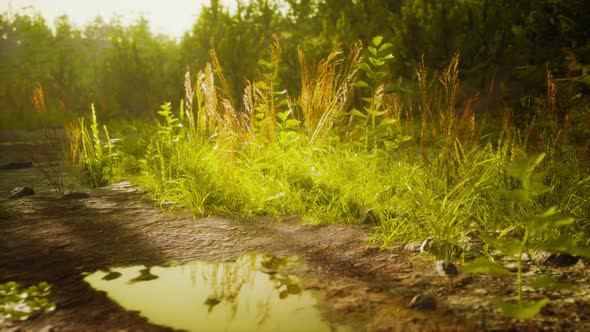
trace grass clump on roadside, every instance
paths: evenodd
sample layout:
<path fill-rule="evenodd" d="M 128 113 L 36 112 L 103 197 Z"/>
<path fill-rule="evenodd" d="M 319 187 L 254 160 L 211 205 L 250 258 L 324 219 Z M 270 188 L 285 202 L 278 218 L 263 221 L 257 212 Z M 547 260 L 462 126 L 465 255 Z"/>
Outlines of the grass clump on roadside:
<path fill-rule="evenodd" d="M 461 96 L 458 68 L 460 58 L 458 52 L 441 73 L 432 73 L 422 61 L 417 71 L 417 81 L 412 88 L 393 87 L 390 82 L 388 44 L 378 37 L 373 40 L 365 56 L 361 44 L 355 44 L 347 53 L 338 48 L 313 67 L 308 65 L 304 54 L 300 51 L 301 89 L 294 97 L 285 90 L 279 78 L 282 51 L 277 38 L 270 44 L 267 55 L 259 61 L 258 78 L 248 83 L 241 100 L 231 94 L 215 53 L 211 51 L 211 62 L 195 76 L 187 72 L 185 79 L 185 98 L 176 109 L 169 103 L 162 104 L 156 124 L 128 128 L 119 147 L 119 161 L 113 172 L 132 177 L 161 201 L 185 207 L 199 217 L 218 212 L 243 219 L 263 215 L 297 215 L 311 223 L 339 222 L 371 224 L 375 230 L 375 237 L 385 245 L 395 241 L 420 241 L 430 236 L 441 243 L 457 243 L 466 232 L 475 231 L 481 234 L 521 234 L 522 207 L 502 198 L 498 191 L 514 189 L 518 182 L 507 173 L 508 166 L 518 155 L 515 151 L 528 149 L 549 156 L 536 166 L 544 172 L 539 180 L 550 189 L 531 200 L 540 212 L 555 206 L 560 215 L 571 216 L 576 221 L 555 231 L 583 243 L 588 236 L 590 198 L 589 171 L 583 163 L 585 152 L 576 141 L 585 131 L 574 125 L 565 125 L 559 116 L 584 110 L 558 109 L 555 99 L 556 90 L 548 89 L 547 95 L 537 98 L 535 121 L 518 127 L 512 122 L 513 110 L 505 109 L 487 117 L 500 119 L 490 127 L 502 130 L 498 133 L 486 133 L 482 115 L 473 110 L 473 98 Z M 449 257 L 456 255 L 452 250 L 441 255 Z M 556 84 L 548 74 L 548 85 Z"/>

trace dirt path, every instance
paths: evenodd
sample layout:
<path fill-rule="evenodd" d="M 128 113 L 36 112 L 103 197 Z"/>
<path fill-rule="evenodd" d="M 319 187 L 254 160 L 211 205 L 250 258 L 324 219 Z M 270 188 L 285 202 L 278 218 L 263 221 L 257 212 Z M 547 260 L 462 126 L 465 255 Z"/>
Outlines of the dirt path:
<path fill-rule="evenodd" d="M 53 285 L 51 299 L 58 306 L 55 311 L 25 322 L 0 327 L 0 331 L 38 331 L 51 324 L 58 331 L 165 331 L 170 329 L 149 324 L 139 313 L 127 311 L 108 298 L 105 293 L 96 291 L 83 281 L 82 272 L 134 264 L 158 264 L 173 259 L 183 261 L 198 259 L 217 261 L 230 261 L 245 253 L 260 252 L 279 256 L 300 255 L 305 262 L 292 272 L 302 278 L 304 288 L 317 290 L 326 301 L 324 316 L 330 321 L 347 323 L 360 331 L 447 331 L 518 330 L 577 331 L 590 330 L 590 300 L 586 266 L 576 266 L 561 270 L 564 279 L 582 283 L 577 291 L 562 291 L 549 294 L 555 301 L 546 307 L 538 320 L 520 322 L 503 318 L 492 306 L 495 296 L 511 296 L 514 288 L 510 280 L 481 276 L 460 275 L 454 278 L 439 277 L 434 268 L 434 262 L 419 254 L 398 249 L 382 249 L 369 242 L 370 228 L 337 225 L 311 226 L 303 224 L 295 216 L 278 222 L 269 218 L 239 223 L 227 218 L 215 217 L 196 219 L 185 213 L 170 214 L 162 211 L 128 183 L 122 182 L 104 188 L 88 190 L 89 198 L 77 200 L 56 199 L 36 168 L 0 171 L 0 192 L 4 197 L 14 186 L 32 186 L 38 192 L 34 195 L 11 200 L 2 198 L 0 202 L 0 284 L 12 280 L 25 284 L 47 281 Z M 4 141 L 0 146 L 0 163 L 20 161 L 47 143 L 10 145 L 6 135 L 0 135 Z M 438 308 L 433 311 L 421 311 L 407 307 L 413 296 L 429 292 L 437 298 Z"/>

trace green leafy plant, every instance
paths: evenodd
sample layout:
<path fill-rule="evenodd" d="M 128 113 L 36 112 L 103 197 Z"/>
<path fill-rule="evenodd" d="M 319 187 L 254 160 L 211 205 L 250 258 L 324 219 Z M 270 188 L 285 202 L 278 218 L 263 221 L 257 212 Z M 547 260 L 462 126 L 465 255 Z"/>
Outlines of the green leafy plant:
<path fill-rule="evenodd" d="M 55 310 L 55 304 L 51 302 L 47 299 L 51 292 L 51 287 L 48 283 L 44 282 L 22 289 L 18 283 L 12 281 L 4 284 L 0 284 L 0 324 L 6 320 L 19 321 L 26 320 L 37 313 L 45 313 Z"/>
<path fill-rule="evenodd" d="M 383 36 L 377 36 L 372 39 L 371 45 L 368 48 L 369 55 L 365 61 L 360 64 L 360 68 L 364 73 L 365 79 L 356 80 L 355 87 L 369 89 L 369 97 L 362 98 L 364 103 L 363 110 L 353 109 L 350 113 L 355 117 L 361 119 L 361 123 L 355 127 L 363 133 L 361 141 L 368 150 L 377 149 L 379 144 L 383 144 L 387 150 L 396 150 L 401 142 L 409 140 L 410 136 L 400 136 L 392 137 L 391 129 L 398 119 L 387 116 L 389 112 L 384 107 L 383 99 L 386 93 L 392 92 L 394 90 L 392 86 L 386 86 L 386 80 L 389 75 L 389 70 L 388 63 L 395 57 L 387 51 L 394 46 L 390 43 L 383 43 Z"/>
<path fill-rule="evenodd" d="M 523 216 L 520 220 L 523 235 L 519 238 L 497 238 L 490 236 L 482 235 L 481 239 L 489 245 L 507 256 L 516 257 L 517 267 L 517 273 L 510 272 L 502 266 L 485 258 L 479 258 L 464 267 L 463 271 L 467 273 L 479 273 L 483 274 L 516 276 L 517 292 L 517 304 L 497 298 L 495 302 L 507 316 L 519 319 L 527 319 L 537 315 L 544 306 L 549 303 L 549 299 L 545 298 L 533 301 L 524 301 L 522 292 L 523 282 L 522 270 L 524 253 L 532 249 L 550 252 L 567 253 L 583 256 L 590 257 L 590 249 L 577 246 L 575 241 L 566 236 L 559 239 L 554 239 L 555 230 L 559 227 L 569 225 L 574 222 L 574 218 L 559 216 L 555 206 L 540 214 Z M 521 151 L 519 160 L 512 163 L 507 170 L 507 175 L 513 178 L 518 182 L 516 188 L 500 192 L 502 196 L 517 204 L 523 205 L 526 211 L 532 209 L 533 198 L 551 190 L 543 184 L 539 175 L 534 172 L 546 155 L 543 153 L 529 157 Z M 528 285 L 532 287 L 543 288 L 553 288 L 558 286 L 555 280 L 547 276 L 541 276 Z"/>

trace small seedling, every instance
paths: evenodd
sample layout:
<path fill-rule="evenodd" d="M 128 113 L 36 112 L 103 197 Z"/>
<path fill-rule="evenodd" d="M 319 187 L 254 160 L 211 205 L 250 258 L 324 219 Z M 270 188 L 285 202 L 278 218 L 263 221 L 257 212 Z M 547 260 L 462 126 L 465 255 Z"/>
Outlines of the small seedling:
<path fill-rule="evenodd" d="M 573 224 L 574 218 L 559 216 L 555 206 L 538 215 L 526 216 L 520 219 L 524 233 L 521 238 L 498 238 L 482 235 L 481 239 L 489 245 L 507 256 L 517 257 L 517 273 L 512 273 L 502 266 L 485 258 L 479 258 L 464 267 L 463 271 L 467 273 L 516 276 L 517 282 L 518 301 L 514 303 L 497 298 L 495 303 L 507 316 L 519 319 L 528 319 L 538 314 L 545 305 L 549 303 L 549 299 L 545 298 L 534 301 L 525 301 L 522 296 L 523 280 L 522 276 L 523 254 L 530 250 L 541 250 L 549 252 L 568 253 L 581 256 L 590 257 L 590 249 L 577 246 L 576 242 L 572 238 L 564 237 L 559 239 L 551 238 L 552 231 L 559 227 Z M 521 160 L 513 163 L 509 166 L 507 173 L 521 183 L 519 188 L 503 192 L 504 197 L 518 204 L 529 205 L 534 197 L 549 191 L 548 187 L 544 186 L 534 172 L 535 168 L 540 164 L 545 156 L 544 153 L 529 157 L 521 151 Z M 553 288 L 560 287 L 556 280 L 548 276 L 540 276 L 528 285 L 535 288 Z M 544 239 L 537 243 L 533 241 L 540 238 Z"/>

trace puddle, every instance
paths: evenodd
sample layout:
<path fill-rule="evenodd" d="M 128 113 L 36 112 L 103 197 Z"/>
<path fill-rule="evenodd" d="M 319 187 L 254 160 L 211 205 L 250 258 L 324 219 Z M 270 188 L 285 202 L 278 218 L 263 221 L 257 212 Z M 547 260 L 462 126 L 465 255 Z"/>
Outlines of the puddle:
<path fill-rule="evenodd" d="M 352 330 L 342 326 L 334 326 L 322 319 L 317 296 L 313 292 L 301 289 L 300 280 L 296 277 L 280 273 L 284 267 L 297 262 L 296 258 L 280 258 L 271 255 L 251 254 L 239 257 L 235 262 L 221 263 L 198 261 L 164 267 L 158 266 L 135 266 L 112 269 L 108 272 L 99 271 L 88 275 L 85 279 L 93 288 L 107 292 L 108 296 L 128 310 L 137 310 L 152 323 L 188 331 L 347 331 Z"/>

